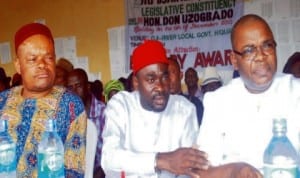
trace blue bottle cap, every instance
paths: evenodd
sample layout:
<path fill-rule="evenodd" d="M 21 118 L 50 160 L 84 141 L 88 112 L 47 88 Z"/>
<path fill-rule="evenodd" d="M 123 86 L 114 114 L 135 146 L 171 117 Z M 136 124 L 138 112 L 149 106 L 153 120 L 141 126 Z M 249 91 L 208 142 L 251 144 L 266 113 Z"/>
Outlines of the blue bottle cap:
<path fill-rule="evenodd" d="M 56 120 L 52 119 L 48 119 L 46 122 L 46 131 L 51 131 L 49 132 L 56 131 L 57 127 L 56 129 Z"/>
<path fill-rule="evenodd" d="M 3 132 L 7 130 L 8 128 L 7 124 L 7 120 L 3 119 L 0 119 L 0 132 Z"/>

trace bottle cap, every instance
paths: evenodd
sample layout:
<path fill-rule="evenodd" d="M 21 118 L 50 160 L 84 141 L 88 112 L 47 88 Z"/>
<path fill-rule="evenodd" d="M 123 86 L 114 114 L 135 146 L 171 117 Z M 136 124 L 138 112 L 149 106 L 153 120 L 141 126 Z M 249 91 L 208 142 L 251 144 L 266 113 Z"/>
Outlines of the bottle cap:
<path fill-rule="evenodd" d="M 273 132 L 286 132 L 287 130 L 286 119 L 282 118 L 278 119 L 273 119 Z"/>
<path fill-rule="evenodd" d="M 56 122 L 55 121 L 57 120 L 52 119 L 48 119 L 46 122 L 46 131 L 48 131 L 53 132 L 51 131 L 56 131 Z"/>
<path fill-rule="evenodd" d="M 7 120 L 3 119 L 0 119 L 0 132 L 3 132 L 7 130 L 8 128 L 7 124 Z"/>

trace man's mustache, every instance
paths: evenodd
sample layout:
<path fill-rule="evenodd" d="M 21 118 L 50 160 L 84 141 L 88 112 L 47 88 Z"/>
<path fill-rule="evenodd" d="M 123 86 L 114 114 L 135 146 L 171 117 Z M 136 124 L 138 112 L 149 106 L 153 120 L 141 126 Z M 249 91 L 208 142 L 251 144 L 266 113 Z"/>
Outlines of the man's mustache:
<path fill-rule="evenodd" d="M 166 95 L 166 93 L 164 92 L 159 92 L 155 93 L 152 97 L 152 99 L 155 99 L 157 97 L 163 97 L 161 96 L 165 97 Z"/>

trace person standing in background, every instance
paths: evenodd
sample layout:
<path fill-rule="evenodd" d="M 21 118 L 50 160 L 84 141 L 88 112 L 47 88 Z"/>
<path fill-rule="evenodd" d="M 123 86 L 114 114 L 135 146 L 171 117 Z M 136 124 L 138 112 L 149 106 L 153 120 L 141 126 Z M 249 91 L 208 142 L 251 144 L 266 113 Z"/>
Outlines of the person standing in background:
<path fill-rule="evenodd" d="M 132 92 L 120 91 L 110 99 L 105 110 L 106 124 L 103 133 L 103 149 L 101 162 L 107 178 L 119 177 L 123 176 L 128 177 L 153 178 L 159 177 L 166 178 L 175 178 L 184 177 L 199 178 L 199 173 L 201 178 L 259 178 L 257 177 L 248 177 L 256 173 L 249 164 L 235 163 L 229 165 L 218 167 L 210 167 L 206 153 L 192 147 L 195 137 L 198 132 L 197 119 L 195 108 L 193 104 L 180 95 L 170 95 L 170 81 L 168 71 L 168 66 L 169 62 L 166 56 L 166 52 L 161 42 L 154 40 L 147 40 L 135 49 L 134 49 L 132 58 L 133 80 L 136 90 Z"/>
<path fill-rule="evenodd" d="M 90 89 L 92 93 L 96 98 L 104 103 L 105 103 L 105 99 L 103 93 L 103 84 L 101 80 L 95 80 L 95 81 L 91 83 Z"/>
<path fill-rule="evenodd" d="M 201 84 L 201 90 L 203 94 L 203 98 L 206 92 L 210 92 L 214 91 L 219 88 L 223 85 L 222 80 L 215 67 L 214 67 L 209 66 L 205 68 L 203 74 L 203 82 Z"/>
<path fill-rule="evenodd" d="M 1 67 L 0 68 L 0 92 L 10 88 L 10 83 L 11 77 L 7 77 L 5 70 Z"/>
<path fill-rule="evenodd" d="M 189 96 L 193 96 L 197 97 L 201 102 L 203 98 L 203 96 L 201 90 L 201 89 L 198 85 L 199 79 L 197 71 L 193 68 L 189 67 L 185 72 L 185 76 L 184 80 L 187 88 L 187 90 L 186 94 Z"/>
<path fill-rule="evenodd" d="M 125 89 L 123 83 L 119 80 L 111 80 L 105 84 L 104 90 L 105 102 L 107 103 L 111 97 L 120 91 L 126 90 Z"/>
<path fill-rule="evenodd" d="M 82 100 L 84 104 L 86 113 L 87 113 L 88 117 L 88 119 L 92 120 L 93 122 L 96 126 L 98 133 L 98 138 L 94 168 L 94 176 L 97 177 L 104 177 L 104 174 L 101 167 L 101 153 L 103 141 L 102 138 L 102 133 L 105 122 L 104 115 L 105 104 L 101 101 L 96 98 L 89 90 L 88 87 L 88 83 L 89 83 L 87 74 L 84 70 L 80 68 L 77 68 L 69 72 L 67 79 L 67 86 L 69 90 L 70 90 L 79 96 Z"/>
<path fill-rule="evenodd" d="M 73 69 L 73 64 L 68 60 L 64 58 L 59 58 L 56 63 L 56 70 L 55 81 L 55 85 L 58 85 L 66 87 L 67 85 L 67 79 L 68 73 L 72 71 Z"/>
<path fill-rule="evenodd" d="M 56 66 L 56 70 L 55 81 L 55 85 L 63 86 L 66 87 L 67 85 L 67 80 L 68 72 L 63 68 L 57 65 Z"/>
<path fill-rule="evenodd" d="M 290 56 L 285 65 L 283 69 L 283 73 L 291 74 L 295 76 L 293 77 L 300 78 L 300 52 L 296 52 L 291 56 Z"/>
<path fill-rule="evenodd" d="M 80 98 L 62 87 L 54 86 L 55 74 L 55 53 L 53 37 L 50 30 L 47 26 L 37 23 L 31 23 L 21 27 L 15 34 L 15 44 L 16 58 L 14 61 L 15 70 L 22 76 L 23 85 L 17 86 L 0 93 L 0 118 L 8 120 L 9 132 L 16 144 L 17 177 L 37 177 L 37 155 L 38 145 L 45 130 L 45 122 L 49 119 L 56 119 L 58 133 L 64 144 L 64 165 L 66 177 L 84 178 L 85 155 L 86 123 L 87 119 L 83 104 Z"/>
<path fill-rule="evenodd" d="M 68 72 L 71 72 L 74 68 L 73 64 L 67 59 L 62 57 L 60 58 L 56 61 L 56 65 L 62 68 Z"/>
<path fill-rule="evenodd" d="M 11 87 L 13 87 L 17 86 L 22 85 L 22 78 L 20 74 L 16 72 L 13 76 L 12 78 Z"/>
<path fill-rule="evenodd" d="M 203 110 L 204 110 L 202 102 L 196 97 L 187 95 L 182 93 L 181 82 L 183 75 L 182 70 L 181 72 L 180 67 L 178 61 L 175 59 L 170 58 L 168 68 L 170 80 L 170 93 L 173 94 L 178 94 L 186 97 L 191 102 L 195 105 L 197 113 L 197 118 L 199 127 L 200 127 L 202 120 Z"/>
<path fill-rule="evenodd" d="M 133 77 L 133 82 L 136 90 L 132 92 L 120 91 L 109 100 L 105 110 L 106 122 L 103 133 L 102 165 L 107 178 L 120 177 L 122 171 L 125 172 L 126 177 L 139 177 L 144 178 L 160 176 L 166 178 L 176 177 L 181 174 L 193 176 L 197 176 L 190 168 L 206 169 L 208 165 L 205 154 L 197 149 L 191 148 L 197 134 L 198 130 L 196 111 L 194 105 L 180 95 L 169 95 L 170 85 L 168 70 L 168 60 L 166 56 L 166 52 L 161 42 L 153 40 L 147 40 L 134 50 L 132 59 Z"/>

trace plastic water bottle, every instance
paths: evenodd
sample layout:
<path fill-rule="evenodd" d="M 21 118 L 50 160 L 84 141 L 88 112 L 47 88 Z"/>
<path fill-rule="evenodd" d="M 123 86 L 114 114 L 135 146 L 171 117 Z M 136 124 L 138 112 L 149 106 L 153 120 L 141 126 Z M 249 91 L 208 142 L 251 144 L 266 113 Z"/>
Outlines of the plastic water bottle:
<path fill-rule="evenodd" d="M 41 141 L 39 144 L 38 149 L 38 177 L 41 178 L 63 178 L 65 177 L 64 168 L 64 147 L 61 139 L 57 133 L 56 124 L 56 120 L 52 119 L 48 119 L 46 123 L 46 129 L 42 136 Z"/>
<path fill-rule="evenodd" d="M 1 119 L 0 120 L 0 177 L 3 178 L 15 178 L 16 176 L 16 145 L 12 139 L 8 132 L 8 125 L 7 120 Z"/>
<path fill-rule="evenodd" d="M 263 158 L 264 164 L 264 178 L 299 178 L 298 167 L 299 159 L 297 155 L 297 152 L 290 141 L 286 135 L 287 129 L 286 119 L 273 119 L 273 136 L 270 142 L 265 150 Z"/>

